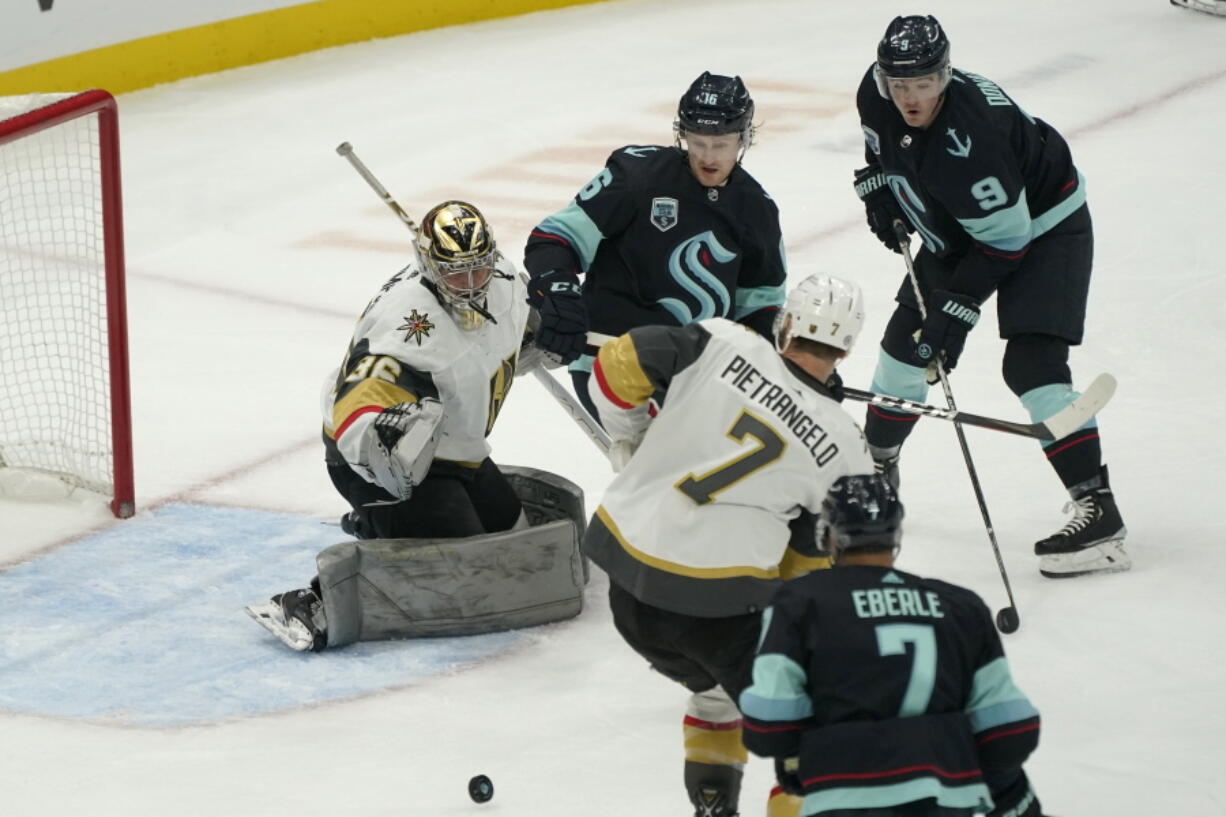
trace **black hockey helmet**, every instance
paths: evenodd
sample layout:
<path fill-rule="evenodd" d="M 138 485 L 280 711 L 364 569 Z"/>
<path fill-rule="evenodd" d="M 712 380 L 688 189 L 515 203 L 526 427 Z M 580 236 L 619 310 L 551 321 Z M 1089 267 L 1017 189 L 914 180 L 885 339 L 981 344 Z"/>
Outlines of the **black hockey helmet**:
<path fill-rule="evenodd" d="M 829 490 L 823 502 L 818 527 L 819 546 L 826 545 L 826 532 L 830 534 L 828 545 L 833 554 L 860 548 L 889 549 L 898 547 L 901 541 L 901 525 L 904 514 L 904 508 L 895 490 L 882 474 L 841 476 Z"/>
<path fill-rule="evenodd" d="M 681 98 L 679 103 L 675 128 L 679 136 L 689 133 L 717 135 L 735 133 L 741 134 L 744 142 L 748 143 L 752 130 L 754 103 L 740 77 L 716 75 L 706 71 L 694 81 Z"/>
<path fill-rule="evenodd" d="M 909 15 L 896 17 L 889 25 L 877 48 L 877 58 L 874 74 L 880 91 L 884 97 L 890 97 L 885 82 L 885 78 L 911 78 L 939 74 L 942 88 L 948 83 L 952 72 L 950 60 L 950 43 L 940 23 L 932 16 Z"/>

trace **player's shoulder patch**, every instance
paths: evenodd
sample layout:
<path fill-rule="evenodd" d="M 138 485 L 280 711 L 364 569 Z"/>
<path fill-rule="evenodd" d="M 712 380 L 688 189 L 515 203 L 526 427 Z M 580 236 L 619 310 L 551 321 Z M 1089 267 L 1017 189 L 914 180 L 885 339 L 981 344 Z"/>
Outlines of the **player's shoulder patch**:
<path fill-rule="evenodd" d="M 666 232 L 675 226 L 679 219 L 679 202 L 677 198 L 660 196 L 652 199 L 649 218 L 652 225 L 662 232 Z"/>

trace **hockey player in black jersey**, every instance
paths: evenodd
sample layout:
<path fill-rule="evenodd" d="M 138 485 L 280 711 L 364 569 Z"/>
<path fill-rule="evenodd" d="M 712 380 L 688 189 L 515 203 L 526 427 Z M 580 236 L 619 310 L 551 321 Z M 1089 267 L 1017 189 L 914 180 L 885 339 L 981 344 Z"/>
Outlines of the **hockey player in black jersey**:
<path fill-rule="evenodd" d="M 754 103 L 740 78 L 703 73 L 681 97 L 674 126 L 674 146 L 627 146 L 612 152 L 600 173 L 563 209 L 547 217 L 532 232 L 525 250 L 525 267 L 530 276 L 528 299 L 541 315 L 536 343 L 569 366 L 580 398 L 595 417 L 587 389 L 595 347 L 588 344 L 588 331 L 615 336 L 642 325 L 683 325 L 706 318 L 725 317 L 745 324 L 767 337 L 785 295 L 786 271 L 777 206 L 740 163 L 754 136 Z"/>
<path fill-rule="evenodd" d="M 841 477 L 824 499 L 818 529 L 835 566 L 784 583 L 763 615 L 763 633 L 753 667 L 753 684 L 740 695 L 745 746 L 755 754 L 775 758 L 780 791 L 792 794 L 790 812 L 773 796 L 771 815 L 797 814 L 830 817 L 966 817 L 979 810 L 1000 817 L 1038 817 L 1041 809 L 1021 766 L 1038 744 L 1039 713 L 1014 683 L 988 608 L 975 593 L 955 585 L 906 573 L 893 567 L 901 537 L 902 506 L 891 484 L 881 475 Z"/>
<path fill-rule="evenodd" d="M 900 251 L 893 224 L 899 219 L 924 242 L 914 262 L 928 317 L 922 319 L 909 278 L 904 280 L 897 294 L 898 305 L 885 330 L 872 390 L 922 402 L 939 362 L 952 371 L 986 300 L 995 293 L 1000 335 L 1007 340 L 1002 367 L 1004 380 L 1037 423 L 1053 415 L 1077 398 L 1068 363 L 1069 347 L 1082 343 L 1093 253 L 1093 235 L 1083 179 L 1061 134 L 1045 122 L 1030 115 L 990 79 L 951 67 L 949 40 L 932 16 L 895 17 L 878 47 L 878 58 L 865 75 L 856 96 L 869 164 L 855 174 L 856 190 L 866 205 L 869 227 L 890 250 Z M 1035 544 L 1043 575 L 1057 577 L 1124 570 L 1131 565 L 1122 545 L 1126 532 L 1104 467 L 1097 423 L 1093 420 L 1061 440 L 1044 443 L 1045 454 L 1072 498 L 1072 519 L 1059 531 Z M 878 467 L 896 482 L 899 451 L 918 417 L 870 405 L 864 429 Z"/>

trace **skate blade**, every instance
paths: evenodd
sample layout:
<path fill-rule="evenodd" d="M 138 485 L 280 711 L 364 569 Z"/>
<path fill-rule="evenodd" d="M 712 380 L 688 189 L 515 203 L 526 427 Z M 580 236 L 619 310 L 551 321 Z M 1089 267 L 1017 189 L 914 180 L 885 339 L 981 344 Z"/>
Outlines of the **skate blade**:
<path fill-rule="evenodd" d="M 1131 566 L 1131 559 L 1123 548 L 1123 539 L 1117 539 L 1099 543 L 1078 551 L 1068 553 L 1044 555 L 1040 560 L 1040 573 L 1047 578 L 1069 578 L 1092 574 L 1122 572 L 1129 570 Z"/>
<path fill-rule="evenodd" d="M 244 610 L 255 621 L 288 646 L 297 651 L 306 651 L 310 649 L 313 643 L 313 638 L 305 626 L 296 620 L 287 623 L 283 618 L 280 605 L 271 602 L 263 604 L 245 606 Z"/>

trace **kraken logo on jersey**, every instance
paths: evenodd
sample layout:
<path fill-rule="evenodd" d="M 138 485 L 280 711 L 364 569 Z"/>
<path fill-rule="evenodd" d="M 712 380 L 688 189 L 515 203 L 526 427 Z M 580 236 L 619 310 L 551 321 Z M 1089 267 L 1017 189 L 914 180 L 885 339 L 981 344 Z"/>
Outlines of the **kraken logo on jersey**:
<path fill-rule="evenodd" d="M 900 175 L 888 174 L 887 182 L 897 201 L 906 213 L 911 224 L 915 226 L 926 246 L 933 251 L 939 251 L 945 247 L 945 242 L 932 231 L 924 217 L 927 209 L 922 200 L 915 192 L 906 178 Z"/>
<path fill-rule="evenodd" d="M 429 336 L 430 331 L 436 327 L 428 320 L 428 313 L 420 313 L 414 308 L 409 315 L 404 317 L 405 323 L 396 329 L 407 331 L 403 342 L 407 343 L 411 340 L 416 339 L 417 345 L 421 346 L 424 338 Z"/>
<path fill-rule="evenodd" d="M 708 264 L 725 264 L 736 258 L 736 253 L 722 246 L 712 231 L 706 231 L 682 242 L 670 255 L 668 268 L 672 277 L 683 290 L 694 298 L 698 306 L 697 312 L 678 298 L 660 298 L 657 302 L 665 308 L 683 325 L 708 318 L 728 316 L 731 306 L 731 298 L 728 289 L 709 269 Z"/>
<path fill-rule="evenodd" d="M 679 213 L 679 203 L 677 199 L 668 197 L 657 197 L 652 200 L 650 222 L 662 232 L 666 232 L 678 223 Z"/>

